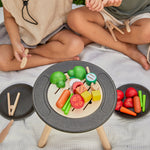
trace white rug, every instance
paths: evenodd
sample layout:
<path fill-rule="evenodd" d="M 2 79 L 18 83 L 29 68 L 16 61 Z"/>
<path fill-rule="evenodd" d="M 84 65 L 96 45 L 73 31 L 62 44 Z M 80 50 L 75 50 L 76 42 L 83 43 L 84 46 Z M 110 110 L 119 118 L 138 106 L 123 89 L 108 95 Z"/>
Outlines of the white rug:
<path fill-rule="evenodd" d="M 97 65 L 105 70 L 112 78 L 117 88 L 118 87 L 124 84 L 130 83 L 134 83 L 141 84 L 150 90 L 150 71 L 146 71 L 138 64 L 129 58 L 124 55 L 120 53 L 110 49 L 104 48 L 96 44 L 91 44 L 85 48 L 81 55 L 81 60 L 87 61 Z M 150 113 L 140 119 L 128 120 L 120 117 L 114 113 L 109 120 L 103 125 L 109 140 L 112 146 L 113 150 L 150 150 L 150 133 L 149 135 L 150 127 Z M 45 124 L 37 115 L 38 114 L 34 113 L 29 117 L 20 121 L 15 121 L 8 135 L 5 140 L 0 146 L 0 150 L 41 150 L 37 146 L 38 141 Z M 96 130 L 91 131 L 86 133 L 78 134 L 71 134 L 65 133 L 52 129 L 50 136 L 49 136 L 47 145 L 42 150 L 103 150 L 102 146 L 98 136 Z M 25 83 L 33 86 L 36 79 L 44 70 L 51 65 L 46 65 L 46 66 L 29 69 L 22 71 L 5 73 L 7 72 L 0 72 L 0 93 L 7 87 L 13 84 L 20 83 Z M 0 117 L 0 132 L 7 125 L 9 121 L 1 116 Z M 147 44 L 139 47 L 144 52 L 147 48 Z M 2 9 L 0 9 L 0 21 L 3 21 Z"/>

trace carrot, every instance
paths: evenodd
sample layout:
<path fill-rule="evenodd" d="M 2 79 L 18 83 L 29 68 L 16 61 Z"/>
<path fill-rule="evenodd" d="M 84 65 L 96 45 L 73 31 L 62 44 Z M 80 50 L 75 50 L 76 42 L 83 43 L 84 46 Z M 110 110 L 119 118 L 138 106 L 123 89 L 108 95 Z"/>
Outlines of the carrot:
<path fill-rule="evenodd" d="M 139 96 L 134 96 L 133 99 L 134 110 L 136 113 L 140 113 L 141 111 L 141 105 Z"/>
<path fill-rule="evenodd" d="M 70 92 L 67 88 L 66 91 L 65 89 L 59 98 L 56 103 L 56 105 L 58 108 L 62 108 L 66 102 L 70 95 Z"/>
<path fill-rule="evenodd" d="M 120 112 L 134 116 L 138 115 L 134 112 L 130 110 L 125 107 L 122 106 L 120 109 Z"/>

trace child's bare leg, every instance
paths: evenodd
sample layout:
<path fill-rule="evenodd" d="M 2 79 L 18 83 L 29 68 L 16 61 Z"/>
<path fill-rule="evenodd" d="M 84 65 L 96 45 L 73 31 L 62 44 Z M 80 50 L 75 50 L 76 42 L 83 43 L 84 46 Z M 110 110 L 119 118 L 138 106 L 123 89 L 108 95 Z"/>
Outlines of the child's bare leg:
<path fill-rule="evenodd" d="M 136 45 L 126 43 L 119 41 L 115 42 L 112 37 L 108 31 L 104 29 L 104 20 L 100 13 L 96 12 L 93 12 L 89 10 L 85 7 L 81 7 L 74 10 L 69 14 L 68 19 L 68 23 L 71 28 L 75 31 L 81 34 L 82 36 L 87 37 L 92 41 L 111 48 L 125 54 L 126 55 L 137 62 L 142 65 L 143 68 L 147 70 L 150 69 L 150 66 L 147 61 L 145 56 L 136 48 Z"/>
<path fill-rule="evenodd" d="M 44 45 L 39 48 L 33 50 L 29 50 L 32 52 L 32 56 L 28 58 L 27 64 L 24 69 L 40 66 L 53 63 L 64 61 L 73 60 L 79 60 L 79 57 L 75 56 L 77 55 L 81 52 L 84 46 L 83 42 L 82 41 L 79 37 L 75 35 L 72 36 L 68 36 L 69 39 L 70 37 L 70 42 L 68 39 L 68 43 L 65 41 L 63 41 L 67 43 L 65 43 L 56 40 L 53 44 L 53 41 L 50 45 L 50 42 Z M 0 48 L 0 54 L 1 52 L 0 59 L 0 70 L 2 71 L 6 71 L 21 70 L 20 66 L 20 62 L 18 62 L 15 58 L 13 54 L 13 50 L 11 45 L 1 45 Z M 75 42 L 73 43 L 72 44 L 72 39 Z M 52 54 L 55 54 L 55 55 L 51 55 L 51 50 L 52 52 Z M 56 50 L 57 52 L 57 56 L 55 52 L 55 51 Z M 59 46 L 57 48 L 57 42 Z M 65 37 L 66 35 L 63 34 L 65 39 Z M 39 51 L 41 50 L 42 52 L 40 53 Z M 65 53 L 66 53 L 66 55 L 62 54 Z M 67 46 L 64 45 L 67 44 Z M 54 44 L 55 46 L 52 45 Z M 62 43 L 62 48 L 61 46 Z M 36 52 L 37 49 L 37 54 Z M 60 49 L 57 49 L 58 48 Z"/>
<path fill-rule="evenodd" d="M 20 62 L 17 61 L 14 56 L 12 50 L 12 46 L 10 45 L 4 45 L 0 46 L 0 54 L 1 52 L 0 59 L 0 70 L 3 71 L 10 71 L 21 70 L 20 66 Z M 72 60 L 78 60 L 78 57 L 76 57 L 65 59 L 50 59 L 39 55 L 33 54 L 32 57 L 29 57 L 27 63 L 27 64 L 24 69 L 40 66 L 58 62 Z"/>
<path fill-rule="evenodd" d="M 70 58 L 78 55 L 79 54 L 80 54 L 84 47 L 84 44 L 80 37 L 72 33 L 71 31 L 67 30 L 63 30 L 61 31 L 55 35 L 49 40 L 47 44 L 36 47 L 38 48 L 32 49 L 31 48 L 30 53 L 33 54 L 37 54 L 41 56 L 49 58 L 62 59 Z"/>
<path fill-rule="evenodd" d="M 130 26 L 131 30 L 131 32 L 129 33 L 125 30 L 127 29 L 123 29 L 125 34 L 123 35 L 116 31 L 116 30 L 114 31 L 116 36 L 120 41 L 130 43 L 139 45 L 140 44 L 146 44 L 150 43 L 150 19 L 146 18 L 145 19 L 141 19 L 135 22 Z"/>

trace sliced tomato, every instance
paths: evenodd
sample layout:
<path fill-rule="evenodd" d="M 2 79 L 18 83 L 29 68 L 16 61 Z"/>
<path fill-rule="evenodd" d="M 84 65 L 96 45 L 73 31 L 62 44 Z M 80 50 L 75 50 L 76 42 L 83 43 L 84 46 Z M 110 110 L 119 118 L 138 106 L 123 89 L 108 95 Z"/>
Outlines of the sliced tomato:
<path fill-rule="evenodd" d="M 78 94 L 75 94 L 71 97 L 70 102 L 72 107 L 76 109 L 79 109 L 83 107 L 84 103 L 84 99 Z"/>

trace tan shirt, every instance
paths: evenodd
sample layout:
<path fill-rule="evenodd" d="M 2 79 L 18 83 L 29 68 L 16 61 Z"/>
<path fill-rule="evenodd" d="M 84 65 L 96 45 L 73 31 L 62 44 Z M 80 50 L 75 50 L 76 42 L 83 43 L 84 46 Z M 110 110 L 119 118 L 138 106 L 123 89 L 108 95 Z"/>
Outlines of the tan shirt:
<path fill-rule="evenodd" d="M 11 14 L 15 19 L 15 20 L 19 27 L 20 36 L 21 38 L 26 44 L 31 45 L 36 45 L 41 42 L 41 40 L 54 31 L 63 24 L 66 23 L 66 18 L 69 11 L 71 10 L 72 6 L 72 0 L 29 0 L 28 5 L 29 12 L 32 17 L 38 22 L 38 25 L 36 25 L 29 23 L 22 18 L 22 13 L 23 1 L 21 0 L 2 0 L 3 4 L 3 5 Z M 24 17 L 29 20 L 33 22 L 27 13 L 26 8 L 24 8 Z"/>

